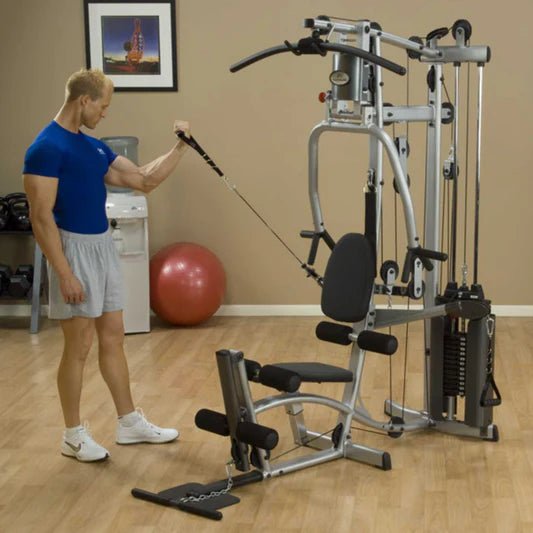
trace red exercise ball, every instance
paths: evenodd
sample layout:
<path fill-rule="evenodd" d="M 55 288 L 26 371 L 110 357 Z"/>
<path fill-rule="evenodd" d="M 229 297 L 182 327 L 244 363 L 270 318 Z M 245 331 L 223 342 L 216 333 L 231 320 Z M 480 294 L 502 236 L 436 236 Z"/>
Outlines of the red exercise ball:
<path fill-rule="evenodd" d="M 155 314 L 164 320 L 176 325 L 196 325 L 206 320 L 216 312 L 222 303 L 225 291 L 226 280 L 223 266 L 215 254 L 203 246 L 192 243 L 175 243 L 165 247 L 156 253 L 150 260 L 150 305 Z"/>

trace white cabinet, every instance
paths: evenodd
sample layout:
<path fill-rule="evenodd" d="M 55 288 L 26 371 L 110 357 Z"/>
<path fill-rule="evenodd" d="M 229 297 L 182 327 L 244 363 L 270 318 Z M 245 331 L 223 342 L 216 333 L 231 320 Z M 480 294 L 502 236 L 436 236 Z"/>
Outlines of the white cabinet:
<path fill-rule="evenodd" d="M 149 272 L 148 223 L 148 213 L 146 197 L 125 193 L 111 193 L 107 195 L 106 208 L 107 216 L 113 229 L 112 235 L 120 255 L 125 287 L 124 325 L 126 333 L 150 332 Z"/>

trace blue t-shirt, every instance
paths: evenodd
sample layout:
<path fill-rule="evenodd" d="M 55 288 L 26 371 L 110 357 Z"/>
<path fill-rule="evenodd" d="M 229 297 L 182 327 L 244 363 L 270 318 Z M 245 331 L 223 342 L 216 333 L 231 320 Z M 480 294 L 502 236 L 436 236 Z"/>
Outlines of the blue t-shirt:
<path fill-rule="evenodd" d="M 74 134 L 53 121 L 42 130 L 28 149 L 25 156 L 23 173 L 58 178 L 58 187 L 56 201 L 53 212 L 58 227 L 67 231 L 85 234 L 95 234 L 104 233 L 108 228 L 105 205 L 106 199 L 106 191 L 104 177 L 110 166 L 117 156 L 104 142 L 80 132 Z"/>

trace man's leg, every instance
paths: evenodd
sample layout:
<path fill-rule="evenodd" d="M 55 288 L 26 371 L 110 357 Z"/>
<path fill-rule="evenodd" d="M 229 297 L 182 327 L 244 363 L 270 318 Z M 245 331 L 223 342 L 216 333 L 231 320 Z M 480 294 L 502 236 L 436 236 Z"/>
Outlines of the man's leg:
<path fill-rule="evenodd" d="M 61 320 L 65 341 L 63 356 L 59 368 L 57 381 L 66 427 L 61 445 L 61 453 L 66 456 L 73 457 L 81 461 L 88 462 L 105 460 L 110 454 L 107 450 L 94 441 L 86 426 L 80 426 L 80 400 L 85 362 L 91 346 L 94 334 L 94 319 L 78 317 Z"/>
<path fill-rule="evenodd" d="M 64 349 L 57 376 L 57 383 L 66 427 L 71 428 L 80 425 L 80 400 L 84 368 L 87 356 L 91 347 L 94 334 L 94 319 L 75 317 L 70 319 L 60 321 L 64 336 Z"/>
<path fill-rule="evenodd" d="M 121 311 L 105 312 L 99 317 L 95 319 L 96 328 L 99 344 L 99 362 L 100 370 L 105 381 L 109 388 L 115 404 L 118 416 L 122 416 L 134 411 L 134 407 L 130 389 L 129 372 L 123 346 L 124 342 L 123 312 Z"/>
<path fill-rule="evenodd" d="M 99 343 L 99 363 L 102 374 L 111 392 L 119 418 L 117 429 L 116 442 L 120 444 L 133 444 L 142 442 L 157 443 L 163 443 L 175 440 L 180 435 L 177 430 L 169 428 L 161 428 L 149 422 L 141 411 L 135 411 L 131 395 L 129 380 L 129 373 L 123 346 L 124 336 L 124 331 L 122 311 L 104 312 L 95 322 Z"/>

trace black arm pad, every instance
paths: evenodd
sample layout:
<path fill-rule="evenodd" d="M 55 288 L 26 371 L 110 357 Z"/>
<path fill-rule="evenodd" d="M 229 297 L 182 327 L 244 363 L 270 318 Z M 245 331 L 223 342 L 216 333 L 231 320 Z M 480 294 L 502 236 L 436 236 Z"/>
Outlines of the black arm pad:
<path fill-rule="evenodd" d="M 446 253 L 428 249 L 418 247 L 414 249 L 415 254 L 420 258 L 425 257 L 439 261 L 443 262 L 447 260 L 448 256 Z"/>
<path fill-rule="evenodd" d="M 238 440 L 251 445 L 255 447 L 267 450 L 271 450 L 275 448 L 278 443 L 279 437 L 277 431 L 271 428 L 254 423 L 252 422 L 244 421 L 238 423 L 236 430 L 236 436 Z"/>
<path fill-rule="evenodd" d="M 353 332 L 351 327 L 329 322 L 321 321 L 316 327 L 315 333 L 318 339 L 342 345 L 349 345 L 353 342 L 349 337 Z"/>
<path fill-rule="evenodd" d="M 301 383 L 301 377 L 296 373 L 290 370 L 277 367 L 273 365 L 266 365 L 261 368 L 258 379 L 260 383 L 266 386 L 272 387 L 280 391 L 291 392 L 297 391 Z"/>
<path fill-rule="evenodd" d="M 230 432 L 226 415 L 207 409 L 200 409 L 195 416 L 195 423 L 198 428 L 223 436 L 229 436 Z"/>
<path fill-rule="evenodd" d="M 361 349 L 386 355 L 391 355 L 395 353 L 398 347 L 398 341 L 394 336 L 366 330 L 360 333 L 357 338 L 357 344 Z"/>

